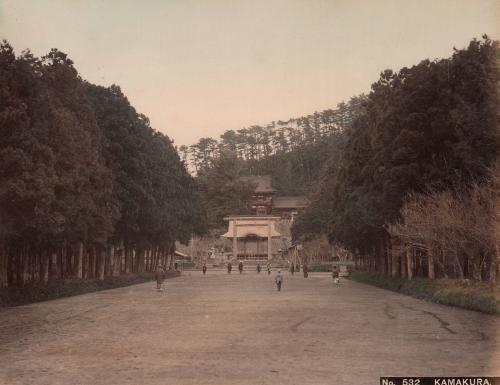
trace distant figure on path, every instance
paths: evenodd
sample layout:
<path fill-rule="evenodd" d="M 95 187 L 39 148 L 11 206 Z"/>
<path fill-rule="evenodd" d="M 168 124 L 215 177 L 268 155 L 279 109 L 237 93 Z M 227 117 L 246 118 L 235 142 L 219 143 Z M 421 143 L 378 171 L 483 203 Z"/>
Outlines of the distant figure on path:
<path fill-rule="evenodd" d="M 271 264 L 269 263 L 268 262 L 267 267 L 268 275 L 272 274 L 271 273 Z"/>
<path fill-rule="evenodd" d="M 241 274 L 242 274 L 243 268 L 243 263 L 241 260 L 238 265 L 238 269 L 240 273 Z"/>
<path fill-rule="evenodd" d="M 296 264 L 296 271 L 299 272 L 300 272 L 300 264 Z"/>
<path fill-rule="evenodd" d="M 261 267 L 260 264 L 259 265 L 258 263 L 256 268 L 258 275 L 261 271 Z"/>
<path fill-rule="evenodd" d="M 227 270 L 228 274 L 230 274 L 232 269 L 232 264 L 229 262 L 227 265 Z"/>
<path fill-rule="evenodd" d="M 204 262 L 202 269 L 204 276 L 206 274 L 207 268 L 205 263 Z"/>
<path fill-rule="evenodd" d="M 295 269 L 295 267 L 293 263 L 291 265 L 290 271 L 292 275 L 294 275 Z"/>
<path fill-rule="evenodd" d="M 338 284 L 339 282 L 339 267 L 337 265 L 333 265 L 332 268 L 332 276 L 334 283 Z"/>
<path fill-rule="evenodd" d="M 280 269 L 275 276 L 275 281 L 277 286 L 277 290 L 280 291 L 281 291 L 281 287 L 283 282 L 283 274 L 282 276 Z"/>
<path fill-rule="evenodd" d="M 303 270 L 304 278 L 308 278 L 308 268 L 307 264 L 304 263 L 303 266 Z"/>
<path fill-rule="evenodd" d="M 166 275 L 164 270 L 162 266 L 160 265 L 158 265 L 158 266 L 155 273 L 155 277 L 157 284 L 157 291 L 163 291 L 162 286 L 163 283 Z"/>

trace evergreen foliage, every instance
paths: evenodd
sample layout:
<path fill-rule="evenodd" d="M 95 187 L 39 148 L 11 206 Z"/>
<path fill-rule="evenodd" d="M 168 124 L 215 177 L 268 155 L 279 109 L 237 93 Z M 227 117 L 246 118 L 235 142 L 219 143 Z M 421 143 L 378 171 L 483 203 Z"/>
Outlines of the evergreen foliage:
<path fill-rule="evenodd" d="M 202 175 L 215 164 L 224 153 L 234 154 L 238 160 L 239 175 L 271 175 L 273 187 L 277 190 L 278 195 L 295 195 L 308 194 L 311 187 L 318 178 L 323 165 L 330 155 L 332 146 L 339 141 L 344 131 L 359 113 L 365 96 L 354 97 L 347 103 L 340 103 L 336 109 L 331 109 L 305 116 L 284 121 L 272 122 L 264 127 L 256 125 L 238 130 L 228 130 L 220 136 L 220 141 L 210 138 L 202 138 L 195 144 L 189 147 L 181 146 L 179 150 L 184 161 L 198 175 Z"/>
<path fill-rule="evenodd" d="M 500 78 L 498 65 L 500 56 L 498 43 L 484 36 L 482 40 L 472 40 L 466 49 L 455 50 L 451 58 L 433 61 L 425 60 L 410 68 L 403 68 L 397 72 L 386 70 L 372 86 L 372 91 L 364 102 L 359 114 L 344 133 L 344 138 L 322 172 L 318 188 L 313 195 L 312 204 L 293 226 L 294 238 L 303 238 L 315 233 L 327 233 L 331 242 L 343 244 L 355 254 L 375 257 L 373 264 L 376 270 L 388 272 L 390 263 L 388 253 L 390 242 L 387 226 L 401 220 L 401 210 L 408 193 L 424 193 L 430 189 L 437 192 L 474 182 L 481 184 L 489 179 L 490 171 L 498 156 L 500 140 L 500 111 L 498 107 Z"/>
<path fill-rule="evenodd" d="M 28 281 L 44 280 L 76 275 L 101 278 L 124 270 L 133 271 L 149 269 L 173 250 L 175 240 L 187 241 L 192 232 L 202 231 L 201 210 L 196 186 L 168 137 L 153 129 L 145 116 L 137 113 L 117 86 L 107 88 L 91 84 L 81 79 L 68 56 L 54 48 L 40 60 L 27 51 L 16 57 L 12 47 L 5 40 L 0 47 L 0 285 L 21 285 Z M 126 261 L 122 267 L 122 256 Z"/>

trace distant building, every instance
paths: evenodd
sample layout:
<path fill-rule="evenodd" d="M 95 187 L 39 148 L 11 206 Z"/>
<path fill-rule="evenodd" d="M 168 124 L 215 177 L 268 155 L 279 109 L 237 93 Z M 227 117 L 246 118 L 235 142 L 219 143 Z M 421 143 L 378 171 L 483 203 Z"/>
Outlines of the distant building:
<path fill-rule="evenodd" d="M 264 175 L 262 176 L 246 176 L 241 178 L 241 181 L 255 185 L 255 190 L 250 203 L 249 204 L 256 216 L 261 216 L 272 215 L 281 217 L 283 219 L 291 219 L 306 208 L 308 204 L 308 199 L 304 196 L 275 196 L 277 190 L 272 187 L 270 175 Z"/>
<path fill-rule="evenodd" d="M 271 183 L 271 176 L 265 175 L 263 176 L 250 176 L 242 177 L 240 181 L 255 185 L 254 193 L 249 203 L 254 215 L 242 216 L 230 216 L 224 219 L 228 222 L 228 231 L 222 236 L 232 241 L 232 259 L 257 261 L 270 260 L 280 255 L 290 242 L 291 238 L 289 234 L 290 222 L 295 216 L 307 207 L 308 203 L 306 196 L 287 196 L 279 197 L 275 196 L 276 192 Z"/>
<path fill-rule="evenodd" d="M 283 219 L 292 219 L 299 213 L 305 209 L 308 205 L 308 199 L 304 196 L 284 196 L 282 197 L 274 197 L 272 201 L 272 214 L 278 216 L 279 216 Z"/>
<path fill-rule="evenodd" d="M 241 177 L 240 180 L 242 181 L 256 186 L 252 198 L 251 202 L 249 202 L 250 207 L 254 210 L 255 214 L 259 216 L 270 215 L 272 210 L 272 205 L 273 197 L 276 191 L 271 185 L 271 176 L 267 175 L 263 176 L 249 176 Z"/>
<path fill-rule="evenodd" d="M 281 218 L 270 216 L 230 216 L 224 219 L 229 222 L 228 231 L 222 236 L 231 240 L 232 244 L 232 258 L 240 260 L 252 260 L 256 261 L 263 260 L 270 260 L 277 254 L 277 250 L 273 245 L 273 239 L 277 239 L 281 238 L 281 234 L 276 230 L 275 223 Z"/>

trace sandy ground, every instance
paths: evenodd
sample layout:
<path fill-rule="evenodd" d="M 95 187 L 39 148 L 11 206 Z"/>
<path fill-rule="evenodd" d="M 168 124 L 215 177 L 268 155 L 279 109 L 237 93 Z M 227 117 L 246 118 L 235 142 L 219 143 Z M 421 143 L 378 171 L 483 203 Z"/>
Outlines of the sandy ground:
<path fill-rule="evenodd" d="M 154 283 L 149 283 L 14 308 L 0 310 L 0 385 L 28 384 L 67 385 L 88 384 L 133 385 L 166 384 L 274 384 L 378 384 L 379 376 L 500 375 L 500 318 L 464 310 L 429 303 L 347 280 L 335 287 L 329 274 L 311 274 L 308 279 L 286 275 L 282 292 L 277 292 L 272 280 L 267 274 L 246 272 L 242 275 L 211 271 L 204 277 L 200 272 L 189 272 L 178 278 L 167 280 L 165 292 L 155 292 Z"/>

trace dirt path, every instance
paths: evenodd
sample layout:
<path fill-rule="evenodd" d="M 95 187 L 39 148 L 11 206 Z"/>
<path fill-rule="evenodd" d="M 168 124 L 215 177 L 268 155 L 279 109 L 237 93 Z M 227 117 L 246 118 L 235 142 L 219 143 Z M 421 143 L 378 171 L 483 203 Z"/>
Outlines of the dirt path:
<path fill-rule="evenodd" d="M 269 275 L 251 272 L 241 275 L 210 271 L 206 276 L 193 272 L 167 282 L 165 293 L 156 292 L 152 283 L 116 289 L 14 308 L 0 310 L 0 385 L 59 385 L 98 384 L 120 385 L 251 384 L 378 384 L 378 376 L 387 375 L 500 375 L 500 318 L 464 310 L 428 303 L 358 283 L 346 281 L 335 287 L 329 275 L 317 273 L 307 278 L 286 275 L 282 292 L 277 292 Z"/>

